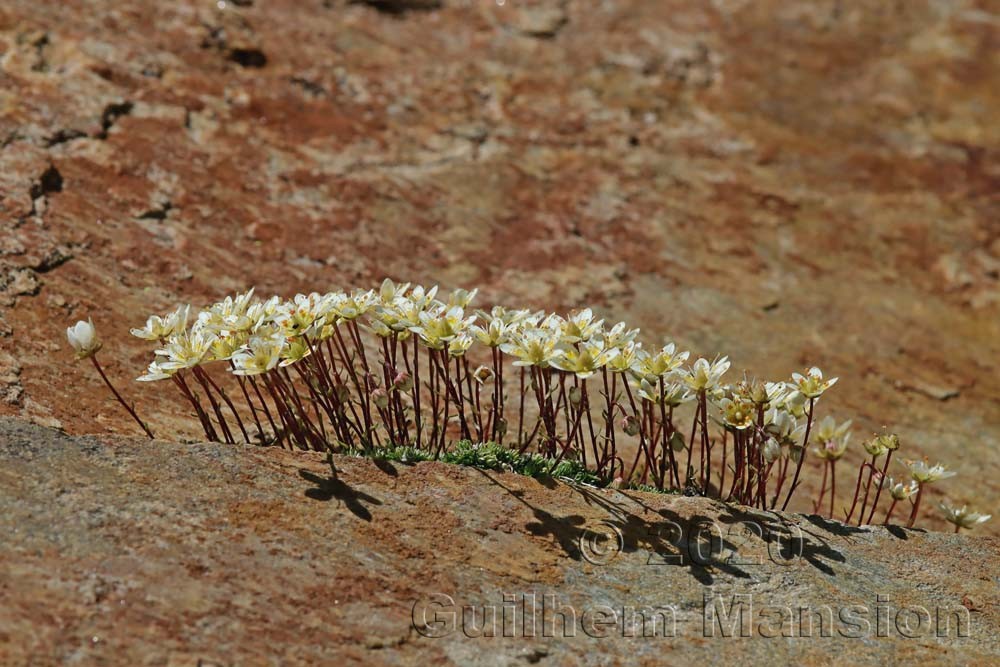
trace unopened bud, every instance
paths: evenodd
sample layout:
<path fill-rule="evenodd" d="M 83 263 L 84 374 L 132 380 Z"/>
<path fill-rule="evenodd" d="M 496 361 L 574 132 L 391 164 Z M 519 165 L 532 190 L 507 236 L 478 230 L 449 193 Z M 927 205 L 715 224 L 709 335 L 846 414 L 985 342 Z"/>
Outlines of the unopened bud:
<path fill-rule="evenodd" d="M 577 406 L 581 403 L 582 399 L 582 392 L 578 386 L 572 386 L 569 391 L 569 400 L 572 405 Z"/>
<path fill-rule="evenodd" d="M 679 431 L 674 431 L 670 438 L 670 446 L 675 452 L 682 451 L 687 447 L 684 437 Z"/>
<path fill-rule="evenodd" d="M 621 427 L 625 433 L 630 436 L 634 436 L 638 434 L 640 429 L 639 421 L 633 415 L 627 415 L 622 421 Z"/>
<path fill-rule="evenodd" d="M 766 462 L 771 463 L 777 460 L 781 454 L 781 448 L 779 443 L 774 438 L 770 438 L 763 444 L 763 455 Z"/>
<path fill-rule="evenodd" d="M 877 439 L 882 446 L 888 451 L 892 451 L 898 449 L 901 445 L 897 434 L 884 434 L 877 437 Z"/>
<path fill-rule="evenodd" d="M 407 392 L 411 390 L 413 386 L 412 378 L 408 372 L 402 369 L 395 377 L 393 381 L 393 386 L 402 391 Z"/>
<path fill-rule="evenodd" d="M 371 392 L 371 397 L 377 407 L 381 409 L 385 409 L 388 406 L 389 398 L 388 394 L 384 388 L 380 387 Z"/>

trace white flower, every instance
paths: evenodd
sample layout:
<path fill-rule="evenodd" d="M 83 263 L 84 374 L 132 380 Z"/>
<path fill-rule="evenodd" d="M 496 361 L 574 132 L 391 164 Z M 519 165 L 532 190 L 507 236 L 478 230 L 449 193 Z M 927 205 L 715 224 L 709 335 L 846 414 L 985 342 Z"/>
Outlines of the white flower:
<path fill-rule="evenodd" d="M 589 378 L 598 370 L 619 354 L 618 348 L 605 349 L 602 343 L 595 341 L 583 342 L 576 346 L 565 347 L 560 355 L 552 360 L 552 365 L 562 371 L 573 373 L 581 379 Z"/>
<path fill-rule="evenodd" d="M 905 461 L 904 464 L 909 470 L 912 479 L 921 484 L 927 483 L 931 483 L 954 476 L 956 473 L 952 471 L 948 471 L 943 465 L 937 464 L 931 467 L 925 458 L 924 460 L 913 460 Z"/>
<path fill-rule="evenodd" d="M 830 415 L 819 422 L 816 432 L 816 439 L 819 446 L 813 450 L 819 457 L 828 460 L 839 460 L 846 451 L 850 436 L 851 419 L 838 424 Z"/>
<path fill-rule="evenodd" d="M 176 333 L 180 333 L 187 328 L 190 305 L 181 305 L 173 312 L 162 318 L 155 315 L 149 317 L 144 327 L 129 330 L 133 336 L 150 341 L 161 341 Z"/>
<path fill-rule="evenodd" d="M 153 361 L 149 365 L 145 374 L 135 379 L 139 381 L 147 382 L 168 379 L 176 373 L 176 369 L 164 369 L 157 361 Z"/>
<path fill-rule="evenodd" d="M 463 332 L 451 339 L 448 343 L 448 352 L 451 357 L 455 358 L 463 356 L 471 346 L 473 342 L 473 338 L 467 333 Z"/>
<path fill-rule="evenodd" d="M 245 293 L 234 296 L 228 296 L 222 301 L 212 305 L 207 309 L 199 313 L 197 321 L 198 325 L 213 332 L 229 332 L 249 330 L 255 323 L 247 314 L 253 297 L 254 289 L 252 288 Z M 175 330 L 175 334 L 181 332 Z"/>
<path fill-rule="evenodd" d="M 379 292 L 379 297 L 383 305 L 391 305 L 397 298 L 403 298 L 406 292 L 410 288 L 410 283 L 406 283 L 401 285 L 396 285 L 390 278 L 385 278 L 380 287 Z"/>
<path fill-rule="evenodd" d="M 765 413 L 765 430 L 774 437 L 783 445 L 787 445 L 792 446 L 796 444 L 804 432 L 805 426 L 798 423 L 795 417 L 789 411 L 775 407 Z"/>
<path fill-rule="evenodd" d="M 894 480 L 890 475 L 887 481 L 887 488 L 892 498 L 897 501 L 906 500 L 916 493 L 920 489 L 916 481 L 907 482 Z"/>
<path fill-rule="evenodd" d="M 245 343 L 249 336 L 248 332 L 234 332 L 216 337 L 212 342 L 210 351 L 204 360 L 209 361 L 222 361 L 229 360 Z"/>
<path fill-rule="evenodd" d="M 720 402 L 719 406 L 722 412 L 723 422 L 727 427 L 737 430 L 743 430 L 751 426 L 754 421 L 754 403 L 741 398 L 736 397 L 732 399 L 728 398 L 723 398 Z"/>
<path fill-rule="evenodd" d="M 675 407 L 694 399 L 695 395 L 691 393 L 687 387 L 680 383 L 665 383 L 665 390 L 663 396 L 663 401 L 665 405 Z"/>
<path fill-rule="evenodd" d="M 283 301 L 279 296 L 273 296 L 262 302 L 256 302 L 249 305 L 246 310 L 245 315 L 250 324 L 250 331 L 260 334 L 255 330 L 266 324 L 272 323 L 281 316 L 284 316 Z"/>
<path fill-rule="evenodd" d="M 838 378 L 832 378 L 824 381 L 822 371 L 816 367 L 811 367 L 804 376 L 798 373 L 793 373 L 792 378 L 794 384 L 800 393 L 807 398 L 818 398 L 824 391 L 832 386 L 837 382 Z"/>
<path fill-rule="evenodd" d="M 516 332 L 516 324 L 509 322 L 506 318 L 507 313 L 501 307 L 495 307 L 491 312 L 477 311 L 477 316 L 485 322 L 485 326 L 477 325 L 471 326 L 471 332 L 480 343 L 489 347 L 497 347 L 508 340 L 511 333 Z"/>
<path fill-rule="evenodd" d="M 616 347 L 621 348 L 628 344 L 632 344 L 640 332 L 640 329 L 627 329 L 625 322 L 620 322 L 601 334 L 606 347 Z"/>
<path fill-rule="evenodd" d="M 334 309 L 336 294 L 321 295 L 315 292 L 307 295 L 298 293 L 292 300 L 281 304 L 277 309 L 272 319 L 282 329 L 282 333 L 287 337 L 292 338 L 303 335 L 312 336 L 324 325 L 332 314 Z"/>
<path fill-rule="evenodd" d="M 808 401 L 807 397 L 798 390 L 792 390 L 776 401 L 773 405 L 787 412 L 797 418 L 801 418 L 806 417 Z"/>
<path fill-rule="evenodd" d="M 192 329 L 192 330 L 173 335 L 168 339 L 164 348 L 154 351 L 156 355 L 166 357 L 165 361 L 157 362 L 160 368 L 174 371 L 199 365 L 206 357 L 211 349 L 216 337 L 213 333 L 200 329 Z"/>
<path fill-rule="evenodd" d="M 442 307 L 438 307 L 431 311 L 421 311 L 419 315 L 420 325 L 411 327 L 412 331 L 431 349 L 444 349 L 449 342 L 464 332 L 475 322 L 476 315 L 466 318 L 462 308 L 457 305 L 446 310 Z"/>
<path fill-rule="evenodd" d="M 760 406 L 769 407 L 773 404 L 778 405 L 784 399 L 788 392 L 787 386 L 782 382 L 763 382 L 754 380 L 752 381 L 744 381 L 737 384 L 734 390 L 736 392 Z"/>
<path fill-rule="evenodd" d="M 608 369 L 613 372 L 620 373 L 634 371 L 638 368 L 645 353 L 641 348 L 641 343 L 634 341 L 630 341 L 616 346 L 620 353 L 608 362 Z"/>
<path fill-rule="evenodd" d="M 518 358 L 513 362 L 513 366 L 537 366 L 541 368 L 546 368 L 561 355 L 560 342 L 558 335 L 540 327 L 530 329 L 524 329 L 511 341 L 500 346 L 500 348 L 504 353 Z"/>
<path fill-rule="evenodd" d="M 102 343 L 98 337 L 92 321 L 88 317 L 87 321 L 78 321 L 74 326 L 66 328 L 67 336 L 69 342 L 79 359 L 91 357 L 102 347 Z"/>
<path fill-rule="evenodd" d="M 657 354 L 646 355 L 639 359 L 638 372 L 644 375 L 651 383 L 660 377 L 666 377 L 686 361 L 689 356 L 689 351 L 677 352 L 674 343 L 667 343 Z M 722 369 L 719 376 L 726 371 Z"/>
<path fill-rule="evenodd" d="M 296 338 L 286 339 L 286 344 L 281 354 L 281 360 L 279 364 L 283 368 L 291 365 L 308 356 L 312 353 L 312 349 L 304 337 L 298 337 Z"/>
<path fill-rule="evenodd" d="M 252 337 L 245 348 L 231 358 L 234 366 L 233 374 L 242 376 L 257 375 L 271 370 L 281 362 L 282 354 L 287 344 L 286 340 L 280 336 L 273 336 L 269 337 Z"/>
<path fill-rule="evenodd" d="M 571 313 L 566 319 L 561 322 L 561 332 L 564 343 L 575 343 L 588 341 L 596 335 L 600 330 L 604 320 L 594 320 L 594 316 L 592 310 L 588 308 L 577 312 Z"/>
<path fill-rule="evenodd" d="M 478 289 L 474 289 L 470 291 L 463 289 L 455 289 L 449 296 L 448 306 L 451 308 L 457 307 L 463 309 L 467 307 L 475 297 L 478 292 Z"/>
<path fill-rule="evenodd" d="M 970 529 L 977 525 L 988 521 L 992 515 L 977 513 L 979 512 L 969 511 L 965 505 L 960 508 L 956 508 L 944 503 L 940 503 L 939 506 L 946 520 L 959 528 L 963 528 Z"/>
<path fill-rule="evenodd" d="M 373 290 L 366 291 L 356 290 L 350 295 L 342 293 L 338 293 L 331 295 L 332 299 L 331 307 L 338 317 L 344 320 L 354 320 L 365 314 L 379 303 L 379 298 Z"/>
<path fill-rule="evenodd" d="M 730 368 L 730 363 L 727 357 L 723 357 L 711 363 L 705 358 L 699 358 L 690 369 L 682 373 L 683 380 L 691 389 L 697 392 L 711 392 L 716 389 L 722 376 Z"/>

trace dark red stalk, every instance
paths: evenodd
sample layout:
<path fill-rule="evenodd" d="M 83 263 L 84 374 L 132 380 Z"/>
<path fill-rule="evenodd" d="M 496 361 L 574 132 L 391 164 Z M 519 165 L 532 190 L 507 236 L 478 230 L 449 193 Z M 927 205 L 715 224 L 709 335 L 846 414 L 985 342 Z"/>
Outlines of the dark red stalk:
<path fill-rule="evenodd" d="M 90 359 L 106 385 L 111 391 L 116 399 L 142 429 L 149 438 L 153 439 L 154 435 L 142 420 L 138 416 L 133 407 L 126 402 L 107 377 L 100 364 L 97 359 L 96 354 L 91 354 Z"/>
<path fill-rule="evenodd" d="M 878 503 L 884 486 L 886 481 L 886 475 L 892 455 L 894 451 L 890 449 L 887 454 L 881 473 L 879 485 L 866 523 L 870 524 L 874 515 L 876 507 Z"/>
<path fill-rule="evenodd" d="M 786 510 L 792 496 L 797 487 L 800 473 L 808 451 L 809 440 L 813 419 L 815 398 L 810 398 L 808 415 L 806 429 L 803 441 L 802 449 L 789 490 L 782 507 L 782 511 Z"/>

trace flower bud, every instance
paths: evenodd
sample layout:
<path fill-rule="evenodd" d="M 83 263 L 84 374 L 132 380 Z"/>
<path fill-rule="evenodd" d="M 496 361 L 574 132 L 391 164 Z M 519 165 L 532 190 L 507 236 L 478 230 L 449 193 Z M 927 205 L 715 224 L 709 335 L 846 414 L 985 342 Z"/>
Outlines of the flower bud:
<path fill-rule="evenodd" d="M 572 386 L 569 391 L 569 400 L 572 405 L 577 406 L 581 403 L 582 399 L 582 392 L 578 386 Z"/>
<path fill-rule="evenodd" d="M 413 386 L 413 382 L 412 378 L 408 372 L 402 369 L 395 377 L 393 381 L 393 386 L 400 390 L 400 391 L 407 392 L 411 390 Z"/>
<path fill-rule="evenodd" d="M 866 451 L 870 456 L 877 457 L 884 454 L 888 451 L 880 436 L 863 443 L 863 445 Z"/>
<path fill-rule="evenodd" d="M 621 427 L 626 434 L 630 436 L 634 436 L 638 434 L 640 430 L 640 425 L 638 420 L 633 415 L 629 415 L 622 419 Z"/>
<path fill-rule="evenodd" d="M 72 327 L 67 328 L 67 337 L 69 342 L 79 359 L 91 357 L 102 347 L 102 343 L 99 339 L 92 321 L 88 317 L 87 321 L 79 321 Z"/>
<path fill-rule="evenodd" d="M 898 435 L 891 433 L 889 434 L 882 434 L 876 438 L 882 447 L 887 451 L 894 451 L 900 447 L 900 443 Z"/>
<path fill-rule="evenodd" d="M 763 455 L 766 462 L 771 463 L 777 460 L 781 454 L 781 447 L 777 440 L 773 438 L 769 438 L 763 445 Z"/>
<path fill-rule="evenodd" d="M 389 403 L 389 395 L 383 387 L 379 387 L 371 392 L 371 397 L 376 406 L 381 409 L 387 408 Z"/>

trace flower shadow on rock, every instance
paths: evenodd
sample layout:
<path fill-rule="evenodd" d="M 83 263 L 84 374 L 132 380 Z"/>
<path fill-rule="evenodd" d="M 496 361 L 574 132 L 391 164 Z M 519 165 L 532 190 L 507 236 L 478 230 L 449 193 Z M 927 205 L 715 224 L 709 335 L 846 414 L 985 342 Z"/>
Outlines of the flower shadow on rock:
<path fill-rule="evenodd" d="M 299 474 L 302 478 L 316 485 L 316 487 L 305 490 L 305 495 L 309 498 L 320 501 L 328 501 L 335 499 L 341 502 L 357 517 L 369 523 L 372 519 L 372 513 L 365 504 L 376 506 L 383 504 L 380 500 L 368 494 L 351 487 L 332 473 L 329 477 L 324 477 L 306 469 L 300 469 Z"/>
<path fill-rule="evenodd" d="M 485 471 L 479 470 L 482 475 L 493 484 L 501 488 L 532 511 L 535 521 L 527 523 L 525 527 L 528 532 L 535 536 L 543 537 L 548 536 L 555 540 L 567 556 L 573 560 L 580 561 L 582 556 L 579 546 L 579 539 L 583 532 L 586 521 L 582 515 L 575 515 L 558 517 L 547 511 L 533 505 L 523 498 L 524 493 L 519 490 L 509 488 Z"/>

